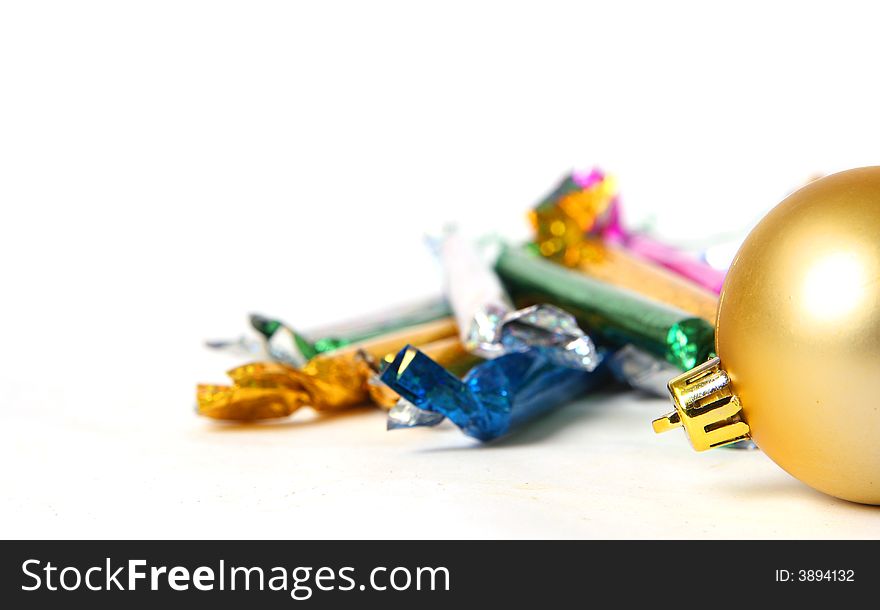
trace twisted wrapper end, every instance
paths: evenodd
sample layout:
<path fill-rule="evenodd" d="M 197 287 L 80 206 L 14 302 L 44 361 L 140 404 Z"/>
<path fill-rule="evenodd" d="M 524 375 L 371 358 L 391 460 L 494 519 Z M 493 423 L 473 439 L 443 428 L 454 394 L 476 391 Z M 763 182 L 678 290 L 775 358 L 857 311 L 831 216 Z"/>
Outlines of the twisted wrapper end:
<path fill-rule="evenodd" d="M 549 357 L 558 364 L 569 368 L 593 371 L 599 365 L 600 357 L 592 340 L 579 326 L 573 315 L 555 306 L 546 304 L 539 304 L 512 312 L 504 319 L 499 329 L 499 342 L 507 352 L 522 352 L 534 348 L 545 348 Z"/>
<path fill-rule="evenodd" d="M 231 370 L 226 374 L 234 381 L 232 386 L 216 385 L 199 385 L 197 389 L 197 412 L 201 415 L 215 419 L 238 421 L 251 421 L 286 417 L 310 402 L 310 395 L 301 382 L 299 371 L 283 364 L 259 362 L 246 365 Z"/>
<path fill-rule="evenodd" d="M 199 385 L 197 391 L 197 411 L 201 415 L 215 419 L 239 421 L 252 421 L 288 417 L 302 406 L 310 406 L 317 410 L 332 410 L 353 407 L 367 402 L 369 398 L 368 381 L 373 372 L 365 361 L 357 354 L 347 354 L 343 357 L 315 358 L 300 370 L 282 363 L 272 362 L 253 363 L 230 370 L 227 374 L 233 382 L 232 386 L 212 385 Z"/>

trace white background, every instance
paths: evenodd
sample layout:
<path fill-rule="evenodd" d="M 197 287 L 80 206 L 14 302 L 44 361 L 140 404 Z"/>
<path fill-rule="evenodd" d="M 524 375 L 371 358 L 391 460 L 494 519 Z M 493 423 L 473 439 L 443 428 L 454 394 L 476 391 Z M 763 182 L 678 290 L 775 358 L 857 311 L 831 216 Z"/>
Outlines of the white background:
<path fill-rule="evenodd" d="M 697 456 L 680 435 L 653 436 L 648 422 L 668 405 L 627 396 L 584 401 L 497 447 L 479 448 L 452 428 L 384 433 L 381 413 L 369 410 L 321 421 L 304 412 L 288 424 L 254 428 L 217 426 L 192 414 L 195 383 L 223 380 L 223 371 L 239 361 L 203 350 L 204 338 L 238 335 L 250 310 L 275 314 L 306 328 L 437 292 L 438 276 L 422 237 L 454 219 L 474 231 L 495 231 L 516 239 L 528 235 L 523 213 L 567 170 L 599 164 L 619 177 L 631 225 L 649 224 L 668 239 L 687 241 L 744 228 L 812 174 L 877 163 L 880 138 L 877 16 L 869 3 L 498 2 L 150 2 L 12 2 L 0 5 L 0 461 L 0 537 L 878 537 L 879 512 L 825 497 L 795 482 L 759 453 L 716 452 Z"/>

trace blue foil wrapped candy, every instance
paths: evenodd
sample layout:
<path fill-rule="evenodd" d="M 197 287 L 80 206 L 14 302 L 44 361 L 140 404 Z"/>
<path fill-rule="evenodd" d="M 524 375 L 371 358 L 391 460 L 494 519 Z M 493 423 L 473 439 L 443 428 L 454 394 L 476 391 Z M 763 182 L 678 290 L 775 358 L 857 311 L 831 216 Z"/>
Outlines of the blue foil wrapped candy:
<path fill-rule="evenodd" d="M 474 366 L 461 380 L 414 347 L 406 346 L 382 372 L 381 378 L 384 383 L 420 410 L 446 417 L 470 436 L 483 441 L 489 441 L 504 435 L 532 420 L 603 385 L 610 378 L 607 367 L 603 363 L 591 371 L 561 366 L 554 361 L 552 350 L 545 348 L 533 348 L 526 351 L 507 354 Z"/>

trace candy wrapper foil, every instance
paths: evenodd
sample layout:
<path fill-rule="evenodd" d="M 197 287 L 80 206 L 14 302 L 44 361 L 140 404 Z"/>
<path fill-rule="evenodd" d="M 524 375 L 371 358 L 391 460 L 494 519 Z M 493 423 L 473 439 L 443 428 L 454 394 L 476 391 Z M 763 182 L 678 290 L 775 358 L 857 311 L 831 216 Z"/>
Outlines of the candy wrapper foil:
<path fill-rule="evenodd" d="M 388 411 L 386 423 L 387 430 L 391 430 L 416 427 L 428 427 L 437 425 L 446 419 L 443 414 L 420 408 L 408 400 L 400 398 L 398 402 Z"/>
<path fill-rule="evenodd" d="M 493 268 L 493 264 L 502 245 L 495 243 L 482 250 L 456 232 L 449 232 L 443 239 L 439 246 L 445 274 L 445 286 L 447 298 L 453 309 L 465 347 L 481 357 L 494 358 L 506 353 L 529 350 L 532 346 L 548 348 L 548 354 L 560 365 L 592 371 L 598 363 L 596 348 L 571 314 L 555 306 L 540 304 L 521 310 L 515 310 L 510 298 Z"/>
<path fill-rule="evenodd" d="M 262 355 L 272 360 L 299 367 L 318 355 L 336 350 L 400 330 L 451 316 L 451 309 L 444 299 L 437 297 L 393 308 L 345 322 L 303 333 L 298 332 L 280 320 L 257 314 L 250 315 L 250 325 L 259 335 L 264 345 L 261 351 L 259 342 L 243 337 L 236 340 L 212 341 L 207 342 L 208 347 L 248 354 L 254 356 Z"/>
<path fill-rule="evenodd" d="M 372 397 L 375 403 L 388 409 L 387 430 L 420 426 L 434 426 L 445 419 L 443 415 L 419 408 L 406 399 L 401 397 L 382 381 L 378 375 L 370 382 L 379 396 Z M 419 351 L 454 375 L 460 377 L 482 360 L 466 349 L 457 338 L 451 337 L 421 346 Z M 388 354 L 383 364 L 382 369 L 393 363 L 396 354 Z"/>
<path fill-rule="evenodd" d="M 566 311 L 549 304 L 537 304 L 512 312 L 506 317 L 500 329 L 499 340 L 507 352 L 525 351 L 533 347 L 547 348 L 547 356 L 559 365 L 591 371 L 598 366 L 599 356 L 595 345 L 579 326 L 575 317 Z"/>
<path fill-rule="evenodd" d="M 616 185 L 613 179 L 597 169 L 584 175 L 574 174 L 568 176 L 531 211 L 529 217 L 535 232 L 535 241 L 541 254 L 558 260 L 569 266 L 576 264 L 581 256 L 580 242 L 585 234 L 599 234 L 609 226 L 614 226 L 616 220 L 615 211 Z"/>
<path fill-rule="evenodd" d="M 228 373 L 233 385 L 200 385 L 197 390 L 197 409 L 200 414 L 211 418 L 244 421 L 276 418 L 289 416 L 302 406 L 309 406 L 320 411 L 343 409 L 368 403 L 372 396 L 382 396 L 381 405 L 390 406 L 397 402 L 387 395 L 380 395 L 370 386 L 376 372 L 372 364 L 408 344 L 425 345 L 458 335 L 453 318 L 446 318 L 390 333 L 325 354 L 318 355 L 300 368 L 277 362 L 257 362 L 235 368 Z M 449 349 L 442 354 L 453 354 Z"/>
<path fill-rule="evenodd" d="M 249 336 L 243 335 L 234 339 L 227 339 L 205 340 L 205 346 L 210 349 L 222 351 L 239 356 L 246 356 L 252 358 L 258 358 L 265 355 L 264 342 Z"/>
<path fill-rule="evenodd" d="M 455 374 L 463 374 L 481 360 L 465 348 L 458 337 L 451 336 L 419 345 L 419 349 L 428 356 Z M 382 361 L 377 361 L 366 353 L 361 352 L 361 357 L 370 364 L 374 372 L 368 383 L 368 391 L 372 402 L 378 406 L 387 409 L 404 406 L 405 401 L 400 396 L 381 381 L 380 376 L 381 371 L 392 362 L 397 353 L 393 352 L 386 354 Z"/>
<path fill-rule="evenodd" d="M 627 345 L 617 351 L 608 358 L 608 365 L 614 377 L 639 391 L 662 398 L 668 398 L 667 382 L 680 374 L 680 370 L 674 365 L 632 345 Z"/>
<path fill-rule="evenodd" d="M 584 238 L 597 238 L 634 256 L 658 265 L 714 294 L 719 294 L 725 273 L 716 269 L 694 256 L 642 233 L 627 230 L 622 223 L 621 204 L 614 181 L 597 169 L 587 174 L 571 174 L 531 211 L 530 218 L 540 253 L 568 266 L 577 266 L 585 259 L 595 255 L 589 243 L 584 243 Z"/>
<path fill-rule="evenodd" d="M 582 243 L 582 255 L 575 267 L 584 274 L 607 283 L 639 293 L 647 297 L 667 304 L 704 319 L 714 324 L 718 302 L 717 295 L 653 263 L 639 258 L 616 246 L 607 244 L 596 238 L 585 238 Z"/>
<path fill-rule="evenodd" d="M 638 234 L 632 234 L 621 240 L 620 245 L 628 251 L 642 258 L 658 264 L 714 294 L 720 294 L 726 273 L 713 267 L 705 262 L 679 249 L 661 242 L 653 238 Z"/>
<path fill-rule="evenodd" d="M 560 366 L 553 361 L 546 348 L 533 348 L 524 352 L 511 353 L 475 366 L 464 378 L 460 379 L 414 347 L 410 346 L 400 351 L 382 375 L 382 380 L 417 409 L 446 417 L 468 435 L 483 441 L 489 441 L 513 431 L 539 416 L 579 397 L 603 384 L 608 378 L 606 367 L 601 366 L 591 372 Z"/>
<path fill-rule="evenodd" d="M 439 247 L 445 278 L 445 291 L 460 330 L 461 341 L 467 349 L 484 358 L 491 358 L 503 354 L 503 348 L 498 339 L 499 329 L 506 315 L 513 310 L 513 305 L 488 261 L 494 258 L 490 253 L 482 252 L 457 232 L 449 232 L 442 240 Z"/>
<path fill-rule="evenodd" d="M 324 353 L 391 333 L 435 321 L 452 315 L 452 311 L 446 300 L 440 297 L 434 297 L 384 310 L 378 313 L 366 315 L 353 320 L 314 330 L 304 335 L 310 339 L 314 350 L 318 353 Z"/>
<path fill-rule="evenodd" d="M 261 334 L 264 339 L 266 352 L 272 360 L 285 363 L 297 367 L 301 366 L 319 354 L 313 343 L 280 321 L 257 314 L 251 314 L 250 319 L 251 326 Z"/>
<path fill-rule="evenodd" d="M 613 346 L 632 344 L 676 366 L 681 370 L 687 370 L 709 358 L 714 350 L 714 326 L 705 319 L 693 316 L 681 310 L 647 298 L 640 294 L 593 278 L 541 258 L 522 249 L 508 247 L 503 249 L 496 263 L 496 271 L 517 304 L 550 303 L 569 311 L 586 327 L 590 329 L 592 337 Z"/>
<path fill-rule="evenodd" d="M 302 406 L 310 406 L 323 411 L 349 407 L 365 403 L 368 398 L 366 383 L 372 371 L 366 363 L 355 353 L 341 356 L 315 358 L 300 369 L 278 362 L 257 362 L 232 369 L 228 374 L 234 385 L 228 386 L 200 385 L 197 391 L 198 410 L 201 415 L 216 419 L 246 421 L 284 417 L 291 415 Z"/>

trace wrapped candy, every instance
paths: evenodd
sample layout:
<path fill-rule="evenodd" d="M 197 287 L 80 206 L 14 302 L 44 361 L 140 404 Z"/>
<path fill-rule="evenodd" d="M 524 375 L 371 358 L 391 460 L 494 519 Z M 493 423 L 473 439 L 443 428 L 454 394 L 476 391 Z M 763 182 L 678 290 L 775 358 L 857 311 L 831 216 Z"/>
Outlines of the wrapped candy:
<path fill-rule="evenodd" d="M 200 385 L 197 391 L 198 413 L 216 419 L 247 421 L 287 417 L 304 405 L 320 411 L 336 410 L 364 404 L 370 400 L 386 409 L 397 403 L 398 397 L 375 383 L 375 362 L 409 344 L 419 345 L 444 363 L 450 364 L 471 358 L 457 339 L 457 329 L 451 317 L 400 330 L 313 357 L 305 366 L 298 368 L 279 362 L 257 362 L 238 367 L 227 373 L 234 384 L 228 386 Z"/>
<path fill-rule="evenodd" d="M 551 305 L 539 304 L 520 310 L 515 309 L 488 259 L 493 258 L 492 253 L 483 252 L 456 232 L 451 232 L 444 237 L 439 247 L 445 275 L 445 291 L 458 325 L 461 339 L 467 349 L 484 358 L 494 358 L 510 352 L 525 351 L 536 346 L 547 347 L 547 355 L 562 366 L 591 370 L 597 366 L 598 358 L 595 347 L 571 314 Z M 492 249 L 497 257 L 497 247 Z"/>
<path fill-rule="evenodd" d="M 684 312 L 679 312 L 610 285 L 606 286 L 552 264 L 559 272 L 556 277 L 545 275 L 539 267 L 549 265 L 533 256 L 507 249 L 498 262 L 500 275 L 514 287 L 511 291 L 526 301 L 541 300 L 555 302 L 579 314 L 595 334 L 623 346 L 606 359 L 608 369 L 615 378 L 642 392 L 664 398 L 668 396 L 667 382 L 691 365 L 706 361 L 714 352 L 714 328 L 701 318 L 688 318 Z M 428 418 L 422 413 L 417 413 L 413 407 L 393 407 L 391 414 L 399 410 L 398 419 L 406 416 Z M 733 449 L 757 449 L 756 445 L 749 439 L 727 446 Z M 539 265 L 531 267 L 523 257 L 532 258 Z"/>
<path fill-rule="evenodd" d="M 660 301 L 672 304 L 714 323 L 717 300 L 713 295 L 719 293 L 726 273 L 726 268 L 719 269 L 685 252 L 642 233 L 630 231 L 623 226 L 621 202 L 613 179 L 597 168 L 587 173 L 573 173 L 567 177 L 530 212 L 530 220 L 535 231 L 536 245 L 541 254 L 570 266 L 579 268 L 592 277 L 633 290 Z M 678 375 L 681 367 L 668 362 L 669 352 L 662 358 L 635 345 L 626 345 L 610 356 L 608 365 L 615 377 L 639 391 L 666 398 L 668 380 Z M 694 284 L 690 285 L 638 259 L 659 265 Z"/>
<path fill-rule="evenodd" d="M 600 236 L 605 232 L 611 232 L 620 228 L 615 181 L 596 169 L 587 174 L 570 174 L 564 180 L 529 212 L 529 219 L 535 231 L 535 241 L 542 255 L 553 258 L 568 266 L 574 266 L 580 258 L 580 244 L 584 235 Z"/>
<path fill-rule="evenodd" d="M 521 310 L 516 310 L 487 259 L 493 255 L 481 252 L 457 232 L 450 232 L 440 241 L 439 250 L 444 267 L 446 296 L 454 312 L 463 345 L 473 353 L 485 358 L 504 358 L 506 354 L 530 352 L 535 348 L 541 348 L 542 358 L 560 367 L 591 371 L 598 366 L 600 358 L 592 341 L 581 329 L 572 315 L 554 306 L 545 304 L 533 305 Z M 442 411 L 425 410 L 403 396 L 399 402 L 388 411 L 387 429 L 434 425 L 443 420 Z"/>
<path fill-rule="evenodd" d="M 715 268 L 703 261 L 679 249 L 642 234 L 632 233 L 622 237 L 619 242 L 611 241 L 642 258 L 660 265 L 691 281 L 695 284 L 714 294 L 720 294 L 726 273 Z"/>
<path fill-rule="evenodd" d="M 517 311 L 488 260 L 493 254 L 484 254 L 457 233 L 447 233 L 440 243 L 439 249 L 445 273 L 446 294 L 455 314 L 463 345 L 474 353 L 499 364 L 482 363 L 464 377 L 464 382 L 421 351 L 405 379 L 394 377 L 396 384 L 404 383 L 415 374 L 420 375 L 416 383 L 425 383 L 425 398 L 413 402 L 411 393 L 402 393 L 402 398 L 388 413 L 387 428 L 394 429 L 438 424 L 461 401 L 473 401 L 474 396 L 463 388 L 480 380 L 494 379 L 497 391 L 513 401 L 517 392 L 523 391 L 507 408 L 516 414 L 538 412 L 565 400 L 568 395 L 561 386 L 558 395 L 546 389 L 547 404 L 539 407 L 525 399 L 528 393 L 556 380 L 577 377 L 555 369 L 568 369 L 576 372 L 593 371 L 602 360 L 591 340 L 580 328 L 572 315 L 554 306 L 545 304 L 535 305 Z M 504 433 L 501 429 L 475 429 L 473 423 L 464 425 L 462 417 L 450 418 L 471 435 L 486 440 Z M 537 365 L 523 372 L 529 374 L 522 387 L 503 376 L 513 373 L 525 360 Z M 457 380 L 459 391 L 442 395 L 442 387 L 428 387 L 433 383 L 446 384 L 451 379 Z M 480 408 L 474 407 L 471 417 L 479 419 Z M 395 369 L 397 360 L 388 363 L 388 369 Z M 383 372 L 382 381 L 390 379 Z M 529 354 L 514 358 L 515 354 Z M 418 374 L 420 365 L 425 370 Z"/>
<path fill-rule="evenodd" d="M 439 423 L 443 418 L 432 413 L 422 411 L 400 396 L 383 383 L 380 376 L 381 371 L 392 362 L 396 353 L 390 352 L 380 361 L 368 358 L 373 373 L 368 381 L 368 392 L 373 403 L 387 410 L 387 429 L 394 429 L 398 427 L 429 426 Z M 421 351 L 456 375 L 463 375 L 482 359 L 467 350 L 456 335 L 418 346 Z"/>
<path fill-rule="evenodd" d="M 614 377 L 639 391 L 659 397 L 667 398 L 668 394 L 667 383 L 670 379 L 679 375 L 681 371 L 675 366 L 642 349 L 630 344 L 619 349 L 609 357 L 608 365 Z"/>
<path fill-rule="evenodd" d="M 407 345 L 382 372 L 381 379 L 386 385 L 406 399 L 424 417 L 436 416 L 429 424 L 446 417 L 468 435 L 483 441 L 489 441 L 513 431 L 539 416 L 579 397 L 608 381 L 607 367 L 601 364 L 591 371 L 562 366 L 556 363 L 550 348 L 536 347 L 525 351 L 509 353 L 476 365 L 461 380 L 420 350 Z"/>
<path fill-rule="evenodd" d="M 612 181 L 597 171 L 584 178 L 570 176 L 555 190 L 532 210 L 529 216 L 534 228 L 537 249 L 544 256 L 607 283 L 638 292 L 650 298 L 673 306 L 712 322 L 717 308 L 717 295 L 670 271 L 630 253 L 623 245 L 631 239 L 644 243 L 644 238 L 634 238 L 623 230 L 619 220 L 619 208 Z"/>
<path fill-rule="evenodd" d="M 261 335 L 266 356 L 272 360 L 299 367 L 318 355 L 371 339 L 391 332 L 448 317 L 451 311 L 446 301 L 440 298 L 432 298 L 325 328 L 303 333 L 297 331 L 279 320 L 256 314 L 250 316 L 251 326 Z M 260 344 L 243 337 L 237 340 L 208 342 L 208 346 L 217 349 L 230 349 L 255 355 L 262 351 Z"/>
<path fill-rule="evenodd" d="M 531 211 L 530 217 L 535 233 L 536 242 L 541 253 L 571 267 L 579 266 L 589 274 L 601 274 L 600 278 L 608 282 L 610 277 L 623 277 L 622 286 L 629 288 L 638 286 L 644 274 L 638 267 L 625 259 L 629 256 L 659 265 L 672 272 L 673 277 L 685 278 L 689 283 L 717 296 L 726 273 L 679 249 L 644 234 L 627 230 L 622 223 L 621 205 L 613 180 L 597 169 L 587 174 L 571 174 Z M 665 283 L 690 292 L 685 303 L 668 301 L 677 306 L 698 315 L 703 313 L 689 308 L 689 304 L 707 300 L 708 296 L 690 288 L 682 288 L 683 284 L 666 280 Z M 653 280 L 648 293 L 652 298 L 668 299 L 670 294 L 667 290 L 657 294 L 657 280 Z M 606 252 L 597 243 L 622 251 L 622 253 Z M 635 269 L 631 270 L 617 268 L 622 264 Z M 609 258 L 613 264 L 609 266 L 603 259 Z"/>
<path fill-rule="evenodd" d="M 554 304 L 572 313 L 589 329 L 593 337 L 611 345 L 620 346 L 631 344 L 684 370 L 704 361 L 714 352 L 714 327 L 707 320 L 636 293 L 568 269 L 521 249 L 505 247 L 496 261 L 495 268 L 503 283 L 518 305 L 541 302 Z"/>
<path fill-rule="evenodd" d="M 714 323 L 718 300 L 717 295 L 657 265 L 639 258 L 616 246 L 608 244 L 597 238 L 586 238 L 581 241 L 580 258 L 574 267 L 579 271 L 597 280 L 639 293 L 649 298 L 672 306 L 708 321 Z"/>

